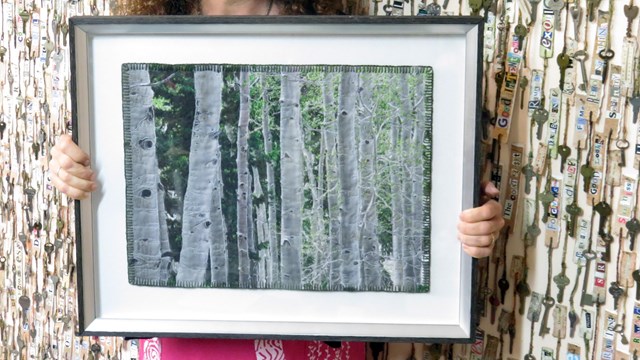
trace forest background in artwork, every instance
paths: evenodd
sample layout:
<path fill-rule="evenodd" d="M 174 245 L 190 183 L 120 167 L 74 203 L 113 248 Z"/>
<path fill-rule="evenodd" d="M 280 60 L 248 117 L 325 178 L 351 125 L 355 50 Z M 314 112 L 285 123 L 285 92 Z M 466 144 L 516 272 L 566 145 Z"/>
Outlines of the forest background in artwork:
<path fill-rule="evenodd" d="M 431 128 L 433 72 L 430 67 L 354 66 L 203 65 L 124 64 L 123 69 L 123 105 L 127 191 L 127 233 L 129 282 L 137 285 L 195 287 L 256 288 L 301 290 L 425 292 L 429 290 L 429 236 L 431 176 Z"/>

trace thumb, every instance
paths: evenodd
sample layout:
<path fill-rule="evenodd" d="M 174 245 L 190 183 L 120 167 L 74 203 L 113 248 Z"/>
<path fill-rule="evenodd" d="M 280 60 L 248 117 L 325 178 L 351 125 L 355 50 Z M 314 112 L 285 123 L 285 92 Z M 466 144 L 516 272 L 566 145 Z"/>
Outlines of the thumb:
<path fill-rule="evenodd" d="M 487 181 L 482 184 L 482 191 L 484 196 L 491 198 L 496 197 L 500 195 L 500 191 L 491 181 Z"/>

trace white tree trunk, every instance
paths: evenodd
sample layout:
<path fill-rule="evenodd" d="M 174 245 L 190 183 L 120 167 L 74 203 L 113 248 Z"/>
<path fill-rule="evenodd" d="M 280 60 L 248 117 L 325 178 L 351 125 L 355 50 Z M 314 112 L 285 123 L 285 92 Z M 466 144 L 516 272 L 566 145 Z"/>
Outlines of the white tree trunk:
<path fill-rule="evenodd" d="M 423 274 L 422 267 L 424 228 L 424 172 L 423 149 L 425 133 L 425 124 L 426 120 L 425 111 L 425 95 L 424 88 L 425 74 L 419 74 L 415 92 L 416 96 L 414 103 L 416 118 L 416 122 L 412 138 L 414 169 L 412 172 L 413 177 L 412 182 L 412 191 L 413 195 L 412 200 L 412 212 L 414 217 L 412 226 L 413 232 L 412 238 L 415 251 L 413 260 L 415 277 L 417 283 L 422 283 L 422 278 Z"/>
<path fill-rule="evenodd" d="M 268 233 L 268 226 L 265 202 L 261 201 L 256 210 L 256 235 L 258 248 L 257 253 L 259 259 L 257 265 L 257 269 L 256 273 L 258 286 L 261 287 L 271 284 L 267 282 L 267 276 L 272 259 L 270 259 L 270 251 L 262 249 L 262 245 L 267 241 Z M 258 169 L 254 166 L 252 167 L 253 179 L 253 197 L 260 199 L 264 197 Z"/>
<path fill-rule="evenodd" d="M 327 256 L 329 264 L 329 284 L 331 289 L 337 289 L 340 285 L 341 260 L 340 233 L 339 186 L 338 178 L 337 136 L 336 112 L 335 105 L 333 81 L 335 77 L 335 73 L 326 73 L 323 85 L 324 111 L 325 125 L 323 131 L 324 147 L 326 154 L 324 157 L 326 164 L 326 188 L 329 223 L 329 250 Z"/>
<path fill-rule="evenodd" d="M 221 157 L 218 138 L 220 131 L 220 118 L 222 103 L 222 91 L 223 79 L 220 69 L 204 66 L 195 68 L 194 75 L 195 101 L 195 114 L 192 135 L 189 162 L 189 173 L 184 202 L 182 234 L 183 241 L 177 277 L 178 284 L 190 286 L 200 286 L 206 283 L 207 264 L 210 257 L 211 265 L 211 282 L 218 285 L 227 284 L 227 248 L 224 222 L 221 205 L 222 193 Z"/>
<path fill-rule="evenodd" d="M 326 241 L 324 232 L 323 211 L 321 195 L 323 191 L 319 189 L 314 170 L 316 162 L 314 155 L 306 149 L 303 150 L 305 164 L 305 168 L 307 175 L 307 180 L 308 188 L 311 194 L 312 203 L 312 207 L 309 214 L 310 228 L 309 239 L 313 249 L 314 259 L 314 264 L 311 272 L 309 281 L 305 281 L 305 283 L 310 283 L 314 285 L 320 285 L 322 281 L 322 262 L 319 258 L 323 253 L 323 248 Z"/>
<path fill-rule="evenodd" d="M 240 94 L 239 115 L 237 137 L 237 156 L 236 160 L 237 168 L 237 179 L 238 183 L 237 194 L 237 232 L 238 254 L 239 280 L 240 287 L 249 287 L 251 283 L 250 275 L 249 244 L 249 236 L 248 223 L 249 215 L 248 205 L 250 189 L 248 161 L 248 137 L 249 111 L 250 107 L 249 98 L 249 76 L 248 72 L 242 71 L 239 76 L 240 88 Z"/>
<path fill-rule="evenodd" d="M 271 284 L 279 280 L 279 248 L 276 231 L 277 227 L 276 192 L 275 178 L 273 166 L 270 156 L 273 150 L 270 126 L 269 107 L 269 100 L 267 90 L 268 87 L 265 75 L 261 73 L 260 78 L 262 89 L 263 110 L 262 117 L 262 128 L 265 153 L 269 159 L 266 164 L 267 187 L 266 192 L 266 201 L 268 209 L 267 228 L 267 235 L 269 247 L 269 251 L 267 275 L 267 281 Z"/>
<path fill-rule="evenodd" d="M 302 279 L 302 261 L 301 257 L 302 235 L 303 178 L 303 169 L 302 152 L 303 142 L 300 115 L 301 78 L 299 73 L 291 72 L 282 74 L 281 87 L 281 116 L 280 123 L 281 153 L 280 157 L 281 165 L 281 275 L 282 285 L 286 288 L 300 288 Z"/>
<path fill-rule="evenodd" d="M 160 264 L 161 250 L 158 199 L 158 189 L 159 175 L 157 166 L 155 122 L 152 100 L 153 100 L 153 92 L 150 86 L 150 77 L 146 66 L 141 64 L 139 69 L 130 69 L 128 73 L 129 77 L 130 111 L 130 125 L 132 165 L 132 225 L 133 238 L 132 265 L 135 278 L 139 281 L 151 285 L 157 285 L 161 278 Z"/>
<path fill-rule="evenodd" d="M 342 257 L 341 278 L 342 287 L 346 289 L 359 289 L 361 283 L 360 264 L 359 228 L 358 227 L 360 199 L 358 185 L 358 164 L 355 134 L 355 107 L 358 75 L 353 72 L 344 72 L 341 77 L 339 110 L 338 117 L 338 146 L 339 172 L 341 195 L 341 253 Z"/>
<path fill-rule="evenodd" d="M 371 75 L 363 74 L 360 78 L 360 97 L 361 101 L 359 114 L 360 130 L 359 146 L 360 162 L 360 187 L 362 198 L 360 210 L 360 224 L 363 267 L 363 281 L 367 288 L 371 290 L 379 289 L 382 283 L 381 270 L 380 245 L 378 240 L 377 231 L 378 222 L 377 215 L 375 178 L 376 178 L 376 136 L 373 124 L 373 109 Z"/>
<path fill-rule="evenodd" d="M 397 116 L 392 116 L 391 121 L 391 146 L 389 159 L 390 159 L 389 167 L 391 183 L 392 233 L 393 267 L 392 279 L 394 286 L 398 288 L 402 287 L 403 281 L 403 243 L 402 239 L 403 229 L 402 189 L 401 162 L 401 158 L 399 154 L 400 149 L 398 144 L 399 134 L 399 122 Z"/>
<path fill-rule="evenodd" d="M 164 201 L 166 192 L 165 194 L 164 186 L 158 181 L 158 190 L 157 194 L 158 198 L 158 210 L 159 208 L 158 217 L 159 223 L 160 245 L 161 254 L 171 253 L 171 246 L 170 248 L 166 211 Z M 171 257 L 169 256 L 161 256 L 161 271 L 160 279 L 161 283 L 166 283 L 170 275 Z M 158 174 L 161 172 L 158 168 Z"/>
<path fill-rule="evenodd" d="M 411 141 L 414 118 L 412 115 L 412 105 L 409 93 L 408 77 L 406 73 L 402 73 L 399 77 L 400 81 L 401 97 L 400 96 L 402 129 L 401 135 L 402 147 L 402 164 L 403 188 L 402 192 L 403 222 L 403 237 L 402 241 L 403 245 L 403 286 L 408 289 L 414 289 L 416 275 L 414 272 L 415 267 L 413 262 L 415 255 L 414 242 L 412 238 L 414 233 L 413 228 L 414 215 L 413 214 L 413 189 L 412 180 L 413 164 L 412 153 L 413 145 Z"/>

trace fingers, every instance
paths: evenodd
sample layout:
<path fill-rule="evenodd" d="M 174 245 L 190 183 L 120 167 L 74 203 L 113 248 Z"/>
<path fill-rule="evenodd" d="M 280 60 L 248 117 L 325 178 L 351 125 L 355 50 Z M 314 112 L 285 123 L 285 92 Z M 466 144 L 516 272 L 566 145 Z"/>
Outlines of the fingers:
<path fill-rule="evenodd" d="M 49 164 L 50 173 L 52 184 L 63 193 L 75 199 L 83 199 L 87 197 L 89 193 L 97 188 L 95 181 L 95 173 L 85 164 L 89 164 L 89 158 L 77 145 L 73 143 L 68 135 L 63 135 L 51 150 L 51 160 Z"/>
<path fill-rule="evenodd" d="M 481 184 L 481 193 L 482 191 L 481 199 L 481 203 L 483 204 L 492 199 L 497 198 L 500 194 L 500 190 L 490 181 L 486 181 Z"/>
<path fill-rule="evenodd" d="M 464 244 L 462 246 L 464 251 L 469 255 L 475 258 L 482 258 L 490 256 L 492 252 L 493 247 L 471 247 Z"/>
<path fill-rule="evenodd" d="M 72 138 L 68 135 L 65 134 L 60 136 L 53 149 L 55 149 L 60 153 L 67 155 L 73 162 L 86 166 L 90 166 L 90 161 L 89 157 L 78 145 L 73 142 Z"/>
<path fill-rule="evenodd" d="M 460 215 L 460 223 L 476 223 L 503 217 L 502 216 L 502 207 L 496 200 L 492 200 L 479 207 L 474 208 L 463 211 Z"/>
<path fill-rule="evenodd" d="M 476 236 L 458 233 L 458 238 L 465 246 L 472 247 L 484 247 L 493 248 L 494 243 L 497 238 L 499 233 L 491 233 L 489 234 Z"/>

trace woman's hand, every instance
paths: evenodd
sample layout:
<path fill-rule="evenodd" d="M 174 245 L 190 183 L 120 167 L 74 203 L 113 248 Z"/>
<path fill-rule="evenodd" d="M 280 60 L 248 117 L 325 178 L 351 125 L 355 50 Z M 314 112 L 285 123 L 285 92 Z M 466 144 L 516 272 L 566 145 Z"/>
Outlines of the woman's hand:
<path fill-rule="evenodd" d="M 460 214 L 458 228 L 458 237 L 462 244 L 463 250 L 471 256 L 478 258 L 486 257 L 491 254 L 495 241 L 499 235 L 500 231 L 504 225 L 504 220 L 502 216 L 502 206 L 498 202 L 492 199 L 499 195 L 499 190 L 490 182 L 482 183 L 482 206 L 466 210 Z"/>
<path fill-rule="evenodd" d="M 76 199 L 83 199 L 87 197 L 89 193 L 97 189 L 96 176 L 89 166 L 90 162 L 88 155 L 75 144 L 69 135 L 61 135 L 57 142 L 51 150 L 51 159 L 49 163 L 50 174 L 53 185 L 60 191 L 70 197 Z"/>

